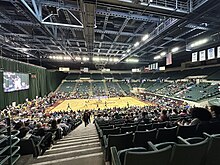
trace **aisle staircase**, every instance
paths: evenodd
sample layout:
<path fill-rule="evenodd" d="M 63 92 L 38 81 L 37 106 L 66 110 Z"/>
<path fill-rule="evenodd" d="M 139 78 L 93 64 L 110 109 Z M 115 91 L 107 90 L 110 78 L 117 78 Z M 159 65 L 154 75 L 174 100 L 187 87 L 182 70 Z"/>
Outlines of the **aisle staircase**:
<path fill-rule="evenodd" d="M 94 124 L 90 124 L 86 127 L 82 124 L 67 136 L 59 141 L 49 150 L 42 156 L 40 156 L 36 159 L 32 161 L 31 165 L 84 165 L 104 165 L 104 161 L 103 154 L 98 137 L 98 135 L 95 127 Z"/>
<path fill-rule="evenodd" d="M 75 93 L 78 86 L 78 83 L 80 82 L 76 82 L 74 88 L 73 89 L 73 93 Z"/>
<path fill-rule="evenodd" d="M 125 97 L 127 95 L 123 89 L 119 84 L 117 81 L 116 83 L 121 90 L 121 91 Z"/>
<path fill-rule="evenodd" d="M 110 95 L 109 94 L 108 87 L 107 89 L 106 81 L 102 82 L 104 83 L 104 85 L 106 96 Z"/>
<path fill-rule="evenodd" d="M 90 82 L 90 86 L 89 95 L 91 98 L 93 95 L 93 86 L 92 82 Z"/>

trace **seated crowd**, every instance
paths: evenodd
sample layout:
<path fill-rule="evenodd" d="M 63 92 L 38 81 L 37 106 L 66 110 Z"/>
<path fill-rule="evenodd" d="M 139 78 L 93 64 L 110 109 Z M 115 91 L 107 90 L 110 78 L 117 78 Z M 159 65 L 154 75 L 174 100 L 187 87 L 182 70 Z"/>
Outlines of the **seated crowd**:
<path fill-rule="evenodd" d="M 54 112 L 47 111 L 48 108 L 56 104 L 60 99 L 68 99 L 71 97 L 69 93 L 62 93 L 60 92 L 56 93 L 51 93 L 47 96 L 37 98 L 31 101 L 27 100 L 24 104 L 20 104 L 15 107 L 9 106 L 5 109 L 1 111 L 1 119 L 11 117 L 12 131 L 19 131 L 17 137 L 22 140 L 18 143 L 21 147 L 20 154 L 32 154 L 36 157 L 43 154 L 53 144 L 55 140 L 60 139 L 80 124 L 84 119 L 86 127 L 90 120 L 90 115 L 94 114 L 94 122 L 97 128 L 100 139 L 104 149 L 105 159 L 107 161 L 111 160 L 110 152 L 110 148 L 116 145 L 117 150 L 127 149 L 131 147 L 147 147 L 147 140 L 135 140 L 135 135 L 144 133 L 153 132 L 151 141 L 156 144 L 157 143 L 162 142 L 170 137 L 170 133 L 166 135 L 162 135 L 163 139 L 162 141 L 159 137 L 160 133 L 160 129 L 172 130 L 175 135 L 170 138 L 175 139 L 181 126 L 195 126 L 194 133 L 200 131 L 199 136 L 202 136 L 201 130 L 206 129 L 207 134 L 209 130 L 209 123 L 220 123 L 220 107 L 214 106 L 204 108 L 192 107 L 185 102 L 157 96 L 149 95 L 141 99 L 144 101 L 150 102 L 151 106 L 140 107 L 136 106 L 129 106 L 122 108 L 114 108 L 101 110 L 99 109 L 95 109 L 83 111 L 74 111 L 70 110 L 66 111 Z M 120 143 L 120 147 L 117 148 L 117 142 L 112 146 L 110 145 L 115 143 L 111 141 L 112 134 L 116 134 L 116 136 L 129 136 L 130 140 L 123 139 Z M 3 119 L 0 123 L 0 129 L 7 126 L 6 122 Z M 27 149 L 31 143 L 36 151 L 30 151 Z M 220 127 L 218 127 L 219 132 L 214 133 L 220 133 Z M 203 127 L 199 128 L 201 124 Z"/>
<path fill-rule="evenodd" d="M 179 144 L 177 143 L 184 143 L 190 154 L 190 142 L 192 141 L 196 144 L 192 146 L 203 144 L 203 140 L 211 145 L 211 141 L 205 140 L 204 136 L 204 131 L 206 136 L 211 137 L 212 134 L 220 134 L 220 107 L 216 106 L 211 106 L 210 108 L 192 107 L 185 103 L 165 98 L 153 96 L 147 96 L 146 100 L 150 101 L 155 104 L 153 106 L 139 107 L 115 108 L 96 112 L 95 123 L 104 151 L 105 161 L 109 161 L 114 165 L 125 164 L 123 165 L 138 164 L 140 165 L 145 164 L 150 160 L 152 164 L 157 161 L 156 157 L 152 155 L 153 159 L 148 159 L 148 155 L 152 153 L 151 149 L 154 150 L 155 154 L 160 152 L 160 148 L 156 146 L 162 146 L 161 149 L 165 146 L 173 147 Z M 126 156 L 130 153 L 135 154 L 139 160 L 137 163 L 135 158 L 131 158 L 128 162 L 129 157 Z M 174 157 L 167 157 L 171 163 L 165 163 L 169 165 L 176 161 Z M 175 147 L 171 149 L 174 155 L 178 152 Z M 182 138 L 193 138 L 189 142 Z M 203 162 L 198 158 L 199 165 Z M 203 160 L 208 161 L 206 157 Z M 209 165 L 209 162 L 203 163 Z M 207 153 L 206 149 L 203 154 Z M 198 165 L 192 162 L 193 165 Z M 187 162 L 184 160 L 183 164 Z M 145 156 L 145 158 L 140 155 Z"/>
<path fill-rule="evenodd" d="M 60 139 L 67 134 L 81 123 L 82 111 L 75 111 L 69 110 L 71 111 L 51 112 L 47 112 L 46 109 L 55 104 L 58 100 L 68 98 L 68 94 L 60 93 L 49 94 L 49 95 L 42 98 L 40 97 L 31 101 L 27 101 L 23 104 L 19 104 L 17 107 L 9 106 L 1 112 L 1 119 L 10 117 L 12 126 L 12 132 L 18 130 L 19 134 L 16 136 L 21 139 L 20 143 L 21 147 L 20 153 L 25 155 L 28 151 L 22 148 L 28 146 L 21 146 L 27 142 L 23 141 L 29 140 L 33 141 L 34 148 L 38 146 L 39 153 L 34 152 L 33 155 L 36 156 L 43 154 L 46 150 L 50 148 L 54 141 Z M 0 129 L 7 126 L 6 120 L 0 120 Z"/>

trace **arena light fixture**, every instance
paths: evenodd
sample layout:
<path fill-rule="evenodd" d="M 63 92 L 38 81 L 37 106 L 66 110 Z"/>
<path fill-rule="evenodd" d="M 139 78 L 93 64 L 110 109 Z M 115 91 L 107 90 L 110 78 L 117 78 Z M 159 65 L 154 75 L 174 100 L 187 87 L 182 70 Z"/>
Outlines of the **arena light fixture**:
<path fill-rule="evenodd" d="M 162 56 L 158 55 L 154 57 L 154 60 L 157 60 L 161 58 L 161 57 Z"/>
<path fill-rule="evenodd" d="M 79 57 L 75 57 L 76 62 L 77 61 L 81 61 L 81 58 Z"/>
<path fill-rule="evenodd" d="M 131 58 L 130 59 L 126 59 L 126 62 L 131 63 L 135 63 L 139 62 L 139 59 Z"/>
<path fill-rule="evenodd" d="M 29 50 L 27 48 L 23 48 L 21 49 L 23 52 L 27 52 Z"/>
<path fill-rule="evenodd" d="M 101 59 L 97 56 L 94 56 L 92 60 L 95 62 L 99 62 L 100 60 Z"/>
<path fill-rule="evenodd" d="M 167 54 L 164 50 L 164 52 L 162 52 L 161 51 L 160 56 L 163 57 Z"/>
<path fill-rule="evenodd" d="M 108 58 L 104 57 L 100 57 L 100 61 L 108 61 Z"/>
<path fill-rule="evenodd" d="M 53 57 L 54 56 L 49 56 L 49 59 L 52 59 Z"/>
<path fill-rule="evenodd" d="M 63 60 L 63 57 L 62 56 L 58 56 L 57 59 L 59 60 Z"/>
<path fill-rule="evenodd" d="M 131 50 L 132 49 L 129 49 L 125 52 L 129 53 Z"/>
<path fill-rule="evenodd" d="M 204 44 L 208 42 L 208 39 L 206 38 L 204 39 L 202 39 L 195 42 L 190 45 L 190 47 L 196 47 Z"/>
<path fill-rule="evenodd" d="M 71 60 L 71 57 L 67 56 L 68 57 L 63 57 L 64 60 Z"/>
<path fill-rule="evenodd" d="M 113 62 L 115 60 L 113 58 L 109 58 L 108 60 L 109 62 Z"/>
<path fill-rule="evenodd" d="M 138 45 L 141 43 L 137 42 L 134 44 L 134 47 L 140 46 Z"/>
<path fill-rule="evenodd" d="M 119 58 L 115 57 L 114 59 L 113 57 L 113 62 L 118 62 L 119 60 Z"/>
<path fill-rule="evenodd" d="M 133 3 L 133 1 L 131 0 L 118 0 L 122 2 Z"/>
<path fill-rule="evenodd" d="M 178 51 L 179 49 L 179 47 L 175 47 L 171 49 L 172 54 L 173 53 Z"/>
<path fill-rule="evenodd" d="M 149 34 L 147 34 L 142 37 L 142 41 L 146 41 L 149 37 Z"/>
<path fill-rule="evenodd" d="M 89 61 L 89 57 L 84 56 L 82 59 L 84 61 Z"/>

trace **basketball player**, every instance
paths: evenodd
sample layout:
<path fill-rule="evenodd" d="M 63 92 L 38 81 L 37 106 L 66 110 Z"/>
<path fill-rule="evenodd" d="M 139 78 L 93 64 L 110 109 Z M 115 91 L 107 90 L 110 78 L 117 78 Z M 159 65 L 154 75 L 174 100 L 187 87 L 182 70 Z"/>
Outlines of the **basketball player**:
<path fill-rule="evenodd" d="M 67 111 L 68 109 L 72 110 L 69 103 L 68 102 Z"/>

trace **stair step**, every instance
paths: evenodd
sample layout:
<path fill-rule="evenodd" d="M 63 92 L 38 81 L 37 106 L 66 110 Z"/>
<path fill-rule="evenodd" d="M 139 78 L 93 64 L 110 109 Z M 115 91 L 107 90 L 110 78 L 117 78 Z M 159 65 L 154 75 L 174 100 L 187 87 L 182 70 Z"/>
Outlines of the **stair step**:
<path fill-rule="evenodd" d="M 49 150 L 48 150 L 43 154 L 46 155 L 56 153 L 60 153 L 62 152 L 76 150 L 90 148 L 97 147 L 101 147 L 100 142 L 96 142 L 92 143 L 82 144 L 71 146 L 69 146 L 57 148 L 53 148 Z"/>
<path fill-rule="evenodd" d="M 98 135 L 94 135 L 90 136 L 92 135 L 88 135 L 86 136 L 67 136 L 59 141 L 72 140 L 76 139 L 74 140 L 78 139 L 81 139 L 91 137 L 89 138 L 98 137 Z"/>
<path fill-rule="evenodd" d="M 93 147 L 95 148 L 90 148 L 75 150 L 63 152 L 50 154 L 48 155 L 39 156 L 36 160 L 36 162 L 44 162 L 50 160 L 60 159 L 64 158 L 77 157 L 82 155 L 86 155 L 95 153 L 99 153 L 103 151 L 102 150 L 101 147 Z"/>
<path fill-rule="evenodd" d="M 81 138 L 82 137 L 83 138 L 88 137 L 92 137 L 96 136 L 97 138 L 98 134 L 96 133 L 92 134 L 87 133 L 83 134 L 73 134 L 70 136 L 67 137 L 71 137 L 75 138 L 73 137 L 77 138 Z"/>
<path fill-rule="evenodd" d="M 44 153 L 44 155 L 40 156 L 36 159 L 35 159 L 30 163 L 28 164 L 35 165 L 52 165 L 50 164 L 57 165 L 89 165 L 105 165 L 104 161 L 103 154 L 99 138 L 98 137 L 97 131 L 94 124 L 90 124 L 86 127 L 82 124 L 74 130 L 68 135 L 62 139 L 56 142 L 56 144 L 52 146 L 52 148 Z"/>
<path fill-rule="evenodd" d="M 99 140 L 95 139 L 93 140 L 82 141 L 74 142 L 70 142 L 70 144 L 67 140 L 66 143 L 62 144 L 55 144 L 53 147 L 53 148 L 57 148 L 66 146 L 70 146 L 82 144 L 86 144 L 95 142 L 99 142 Z"/>
<path fill-rule="evenodd" d="M 73 139 L 69 139 L 65 141 L 59 141 L 55 144 L 61 144 L 69 142 L 76 142 L 90 140 L 99 140 L 98 137 L 86 137 L 88 138 L 83 138 Z"/>
<path fill-rule="evenodd" d="M 85 164 L 89 165 L 91 164 L 92 165 L 104 165 L 103 157 L 103 153 L 101 152 L 97 152 L 99 153 L 94 153 L 90 154 L 77 156 L 73 157 L 58 159 L 54 159 L 51 161 L 46 161 L 30 164 L 33 165 L 52 165 L 50 164 L 57 165 L 87 165 Z"/>

